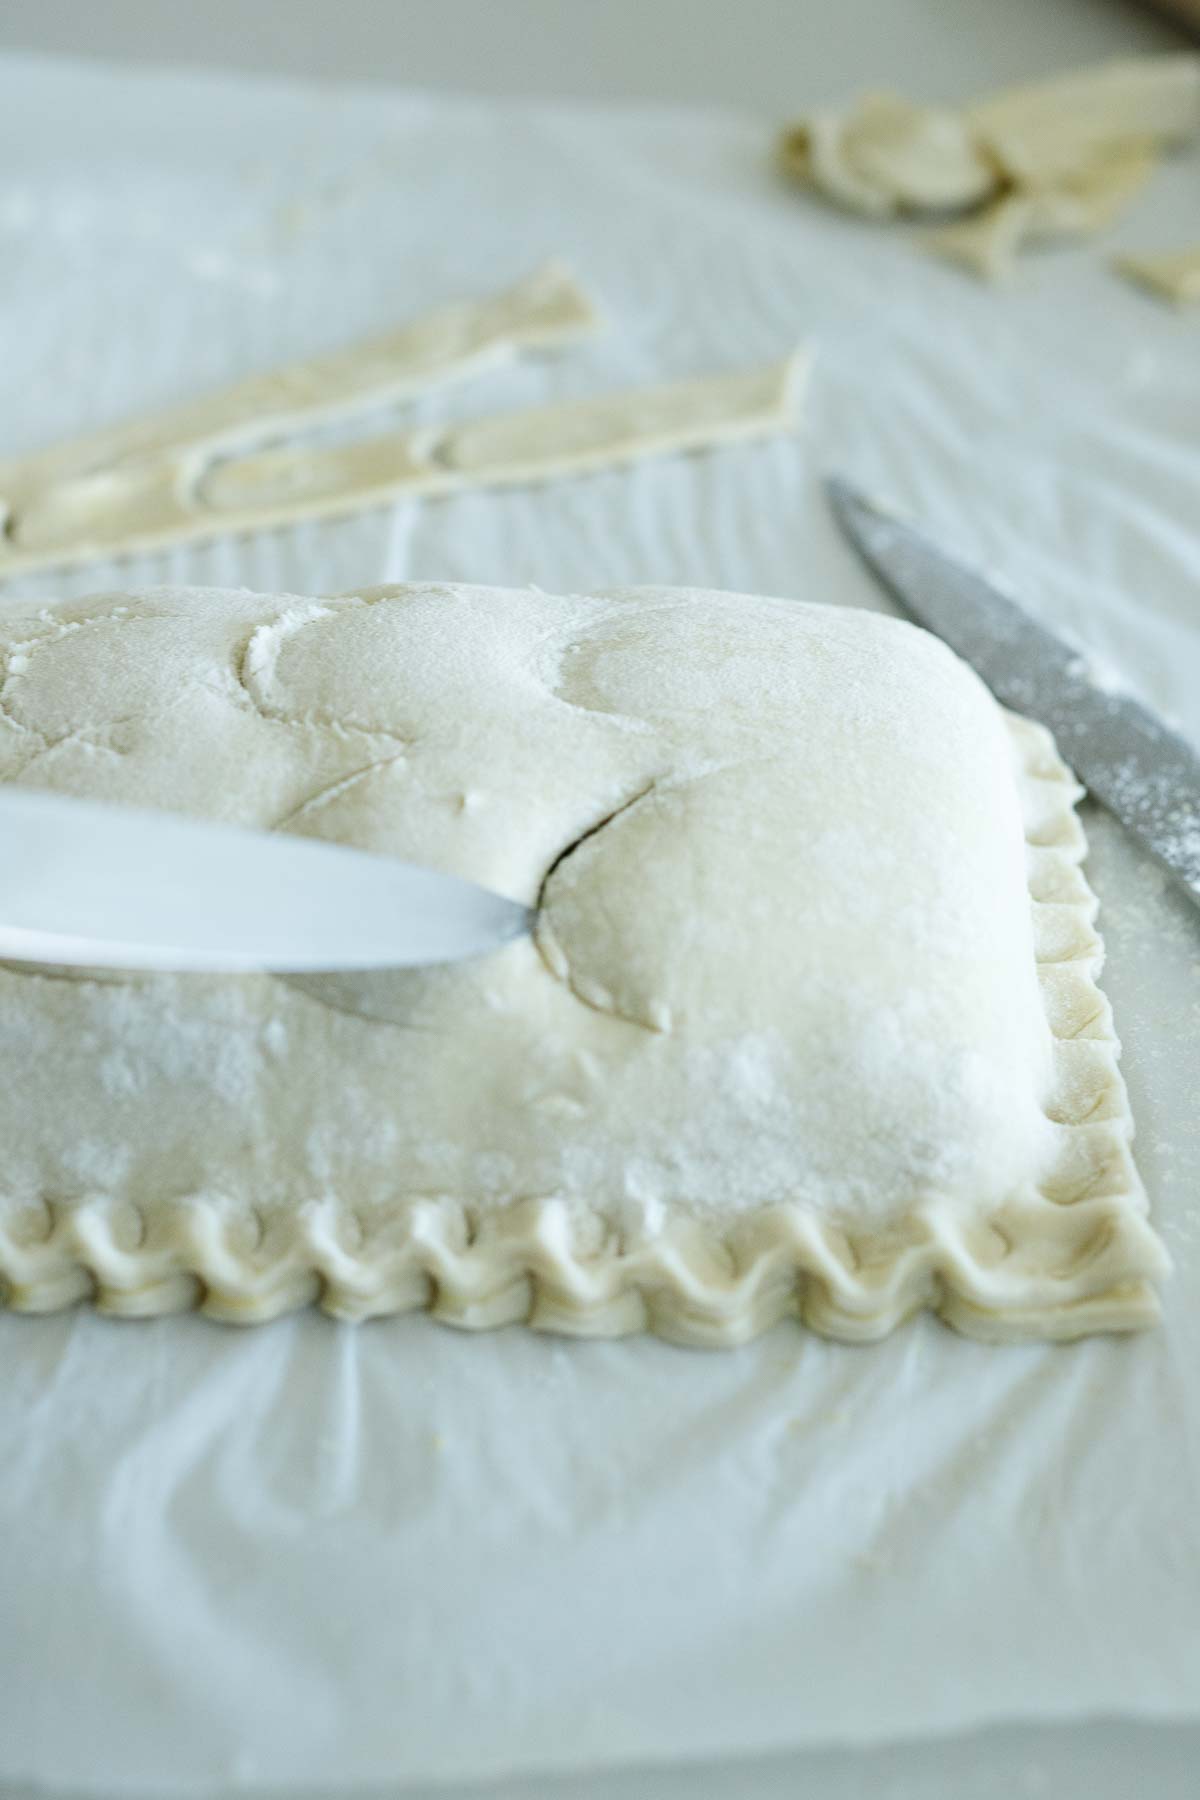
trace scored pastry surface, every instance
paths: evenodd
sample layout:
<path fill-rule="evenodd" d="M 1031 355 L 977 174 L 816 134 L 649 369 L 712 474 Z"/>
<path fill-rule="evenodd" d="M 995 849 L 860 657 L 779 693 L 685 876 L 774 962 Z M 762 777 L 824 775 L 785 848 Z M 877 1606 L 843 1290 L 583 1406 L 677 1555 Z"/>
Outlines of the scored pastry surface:
<path fill-rule="evenodd" d="M 923 1306 L 978 1337 L 1067 1336 L 1152 1323 L 1164 1259 L 1129 1152 L 1132 1126 L 1107 1005 L 1073 781 L 1043 729 L 1003 713 L 965 664 L 918 628 L 867 612 L 673 588 L 575 595 L 424 584 L 318 600 L 196 588 L 101 596 L 0 623 L 0 779 L 343 841 L 428 862 L 541 906 L 536 936 L 474 963 L 411 973 L 411 1018 L 403 1027 L 345 1016 L 269 977 L 112 977 L 0 968 L 0 1281 L 11 1305 L 43 1311 L 92 1294 L 105 1310 L 139 1315 L 198 1305 L 218 1317 L 254 1321 L 312 1301 L 350 1319 L 420 1307 L 468 1327 L 510 1322 L 599 1335 L 647 1329 L 693 1344 L 738 1343 L 788 1313 L 843 1339 L 876 1338 Z"/>

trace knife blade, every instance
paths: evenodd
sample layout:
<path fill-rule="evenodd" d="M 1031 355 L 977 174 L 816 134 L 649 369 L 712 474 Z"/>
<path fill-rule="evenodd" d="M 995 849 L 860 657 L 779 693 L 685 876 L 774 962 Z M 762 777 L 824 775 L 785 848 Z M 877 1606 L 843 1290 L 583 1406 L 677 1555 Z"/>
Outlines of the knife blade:
<path fill-rule="evenodd" d="M 913 618 L 941 638 L 974 668 L 1001 703 L 1050 727 L 1063 755 L 1093 796 L 1107 806 L 1200 905 L 1200 754 L 1183 738 L 1133 696 L 1101 676 L 1085 650 L 1060 638 L 986 577 L 948 553 L 911 524 L 877 504 L 838 476 L 826 483 L 832 509 L 844 533 L 886 589 Z"/>
<path fill-rule="evenodd" d="M 530 908 L 467 880 L 399 859 L 312 840 L 150 811 L 97 804 L 35 790 L 0 789 L 0 958 L 16 961 L 158 972 L 296 972 L 382 970 L 458 960 L 497 948 L 530 928 Z"/>

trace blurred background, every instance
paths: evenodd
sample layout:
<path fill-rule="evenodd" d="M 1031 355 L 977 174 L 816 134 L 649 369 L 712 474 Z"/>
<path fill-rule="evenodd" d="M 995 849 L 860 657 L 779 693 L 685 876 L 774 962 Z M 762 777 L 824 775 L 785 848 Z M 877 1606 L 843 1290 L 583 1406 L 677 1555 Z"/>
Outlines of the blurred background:
<path fill-rule="evenodd" d="M 1166 47 L 1180 39 L 1165 14 L 1198 16 L 1194 0 L 1165 0 L 1160 9 L 1131 0 L 940 0 L 835 0 L 595 0 L 259 0 L 209 0 L 202 6 L 163 4 L 161 0 L 7 0 L 0 7 L 0 45 L 149 63 L 170 62 L 504 94 L 722 102 L 786 113 L 800 100 L 867 79 L 881 80 L 896 63 L 907 70 L 944 62 L 948 35 L 957 39 L 957 61 L 994 85 L 1029 76 L 1032 44 L 1047 67 L 1112 54 L 1115 28 L 1132 49 Z"/>

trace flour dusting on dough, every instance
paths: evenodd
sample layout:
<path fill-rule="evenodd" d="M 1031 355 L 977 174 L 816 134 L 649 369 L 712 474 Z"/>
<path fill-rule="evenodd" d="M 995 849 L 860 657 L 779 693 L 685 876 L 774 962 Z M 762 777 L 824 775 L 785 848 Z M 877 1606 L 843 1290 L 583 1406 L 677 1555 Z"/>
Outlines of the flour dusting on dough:
<path fill-rule="evenodd" d="M 426 862 L 542 907 L 539 932 L 486 958 L 392 978 L 404 1003 L 402 1025 L 342 1014 L 269 977 L 64 980 L 1 969 L 5 1189 L 13 1230 L 47 1196 L 61 1211 L 46 1249 L 15 1248 L 0 1200 L 0 1265 L 17 1291 L 74 1293 L 75 1218 L 113 1248 L 105 1282 L 136 1278 L 129 1247 L 129 1208 L 172 1270 L 202 1268 L 213 1307 L 269 1309 L 309 1294 L 318 1267 L 334 1306 L 356 1312 L 435 1302 L 479 1321 L 547 1313 L 591 1329 L 659 1328 L 721 1342 L 798 1305 L 823 1329 L 874 1335 L 931 1297 L 971 1329 L 972 1312 L 1022 1307 L 1047 1330 L 1146 1319 L 1161 1259 L 1128 1156 L 1129 1121 L 1106 1016 L 1072 806 L 1075 788 L 1039 728 L 1004 717 L 978 679 L 939 642 L 915 627 L 869 613 L 680 588 L 572 595 L 436 584 L 319 600 L 168 588 L 54 610 L 39 629 L 8 622 L 21 724 L 34 742 L 54 742 L 53 783 L 63 791 L 313 833 Z M 0 736 L 0 775 L 45 780 L 45 765 Z M 871 1300 L 844 1283 L 882 1256 L 892 1283 Z M 122 756 L 97 759 L 79 728 L 122 730 Z M 281 1256 L 292 1273 L 269 1281 L 253 1272 Z"/>

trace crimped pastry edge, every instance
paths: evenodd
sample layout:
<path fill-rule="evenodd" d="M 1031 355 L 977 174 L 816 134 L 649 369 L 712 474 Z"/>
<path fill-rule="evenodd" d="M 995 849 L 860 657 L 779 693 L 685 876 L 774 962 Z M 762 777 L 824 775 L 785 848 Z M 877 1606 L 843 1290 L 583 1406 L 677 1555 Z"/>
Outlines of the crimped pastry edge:
<path fill-rule="evenodd" d="M 475 1218 L 453 1197 L 421 1196 L 367 1214 L 328 1198 L 266 1213 L 215 1193 L 198 1193 L 141 1210 L 122 1198 L 97 1193 L 68 1203 L 0 1201 L 0 1294 L 18 1312 L 51 1312 L 89 1299 L 107 1315 L 142 1317 L 195 1309 L 222 1321 L 253 1324 L 314 1303 L 336 1318 L 355 1321 L 419 1309 L 462 1329 L 483 1330 L 514 1323 L 581 1337 L 649 1332 L 686 1346 L 727 1347 L 746 1342 L 787 1316 L 832 1339 L 876 1341 L 916 1312 L 929 1309 L 961 1333 L 988 1341 L 1060 1339 L 1150 1327 L 1160 1315 L 1155 1285 L 1170 1263 L 1147 1217 L 1147 1200 L 1129 1153 L 1133 1127 L 1110 1010 L 1097 981 L 1103 947 L 1093 925 L 1097 902 L 1080 866 L 1087 846 L 1074 806 L 1081 791 L 1044 728 L 1008 714 L 1023 806 L 1039 976 L 1056 1052 L 1057 1080 L 1046 1110 L 1060 1138 L 1057 1162 L 1038 1187 L 1013 1196 L 986 1218 L 928 1201 L 881 1231 L 853 1236 L 796 1208 L 777 1206 L 734 1218 L 724 1230 L 680 1212 L 625 1237 L 598 1215 L 553 1196 L 531 1196 Z"/>

